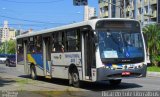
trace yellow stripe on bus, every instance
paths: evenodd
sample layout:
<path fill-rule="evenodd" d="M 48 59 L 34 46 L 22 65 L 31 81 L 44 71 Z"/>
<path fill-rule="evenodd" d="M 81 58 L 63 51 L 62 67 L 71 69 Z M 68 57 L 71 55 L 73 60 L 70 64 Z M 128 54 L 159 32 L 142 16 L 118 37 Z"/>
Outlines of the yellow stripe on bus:
<path fill-rule="evenodd" d="M 32 63 L 36 64 L 36 61 L 34 59 L 31 55 L 32 54 L 27 54 L 28 61 Z"/>

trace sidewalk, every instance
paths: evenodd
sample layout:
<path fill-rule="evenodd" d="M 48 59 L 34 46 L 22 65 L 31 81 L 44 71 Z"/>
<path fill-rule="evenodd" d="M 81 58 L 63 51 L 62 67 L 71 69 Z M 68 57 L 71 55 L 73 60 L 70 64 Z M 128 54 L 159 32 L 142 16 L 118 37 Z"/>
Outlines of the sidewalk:
<path fill-rule="evenodd" d="M 153 72 L 147 71 L 147 76 L 152 77 L 160 77 L 160 72 Z"/>

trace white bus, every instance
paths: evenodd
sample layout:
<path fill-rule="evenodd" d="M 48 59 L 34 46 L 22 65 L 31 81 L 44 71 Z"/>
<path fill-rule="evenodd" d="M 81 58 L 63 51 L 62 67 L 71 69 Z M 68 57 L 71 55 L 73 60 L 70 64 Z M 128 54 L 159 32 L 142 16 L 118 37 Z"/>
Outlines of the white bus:
<path fill-rule="evenodd" d="M 146 77 L 146 69 L 147 65 L 146 60 L 146 53 L 144 39 L 139 22 L 131 19 L 93 19 L 95 20 L 90 20 L 59 27 L 33 32 L 27 34 L 21 35 L 17 37 L 17 64 L 24 64 L 25 72 L 26 74 L 30 74 L 33 79 L 37 79 L 37 76 L 43 76 L 51 78 L 58 78 L 69 79 L 69 83 L 76 87 L 80 86 L 80 81 L 88 81 L 93 82 L 104 81 L 108 81 L 112 84 L 116 85 L 120 84 L 122 78 L 127 78 Z"/>

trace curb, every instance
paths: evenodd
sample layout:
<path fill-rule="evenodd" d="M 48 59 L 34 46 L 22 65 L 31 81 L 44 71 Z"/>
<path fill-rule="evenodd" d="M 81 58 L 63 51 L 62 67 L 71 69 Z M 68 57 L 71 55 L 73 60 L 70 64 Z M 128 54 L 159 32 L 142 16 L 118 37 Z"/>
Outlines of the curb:
<path fill-rule="evenodd" d="M 160 77 L 160 72 L 147 72 L 147 76 L 152 77 Z"/>

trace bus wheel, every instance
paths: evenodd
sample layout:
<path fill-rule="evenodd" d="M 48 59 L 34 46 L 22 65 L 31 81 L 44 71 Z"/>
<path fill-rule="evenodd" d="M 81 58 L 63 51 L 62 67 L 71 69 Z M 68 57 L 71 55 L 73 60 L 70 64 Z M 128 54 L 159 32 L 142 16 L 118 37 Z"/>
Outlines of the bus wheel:
<path fill-rule="evenodd" d="M 121 79 L 117 79 L 119 80 L 109 80 L 110 84 L 113 85 L 119 85 L 121 83 Z"/>
<path fill-rule="evenodd" d="M 35 72 L 35 67 L 33 66 L 32 65 L 30 69 L 31 73 L 31 77 L 34 81 L 35 80 L 37 79 L 36 70 Z"/>
<path fill-rule="evenodd" d="M 72 85 L 75 87 L 80 87 L 80 82 L 78 74 L 78 72 L 74 71 L 71 73 Z"/>

